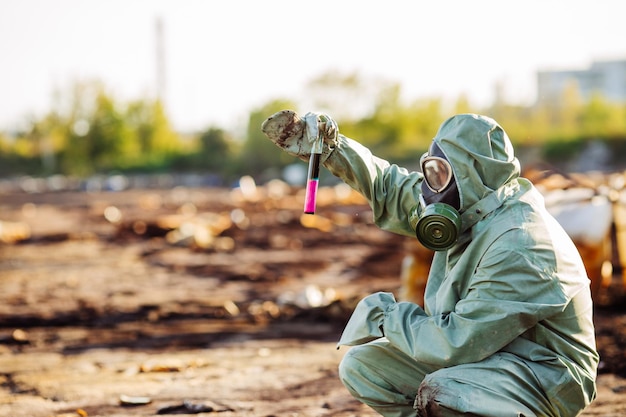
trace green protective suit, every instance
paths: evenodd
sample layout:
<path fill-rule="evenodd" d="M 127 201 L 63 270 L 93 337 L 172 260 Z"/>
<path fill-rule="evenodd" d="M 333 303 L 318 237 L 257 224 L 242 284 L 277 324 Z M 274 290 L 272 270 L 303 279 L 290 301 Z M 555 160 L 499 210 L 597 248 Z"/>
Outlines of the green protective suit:
<path fill-rule="evenodd" d="M 423 307 L 410 302 L 398 302 L 388 293 L 371 294 L 359 303 L 345 329 L 339 344 L 352 346 L 340 364 L 340 378 L 353 395 L 385 416 L 446 415 L 517 416 L 576 416 L 596 397 L 595 379 L 599 358 L 596 351 L 589 281 L 577 250 L 569 237 L 544 207 L 543 198 L 530 182 L 520 176 L 520 167 L 506 133 L 490 118 L 474 115 L 457 115 L 443 123 L 434 139 L 452 166 L 460 195 L 462 224 L 459 239 L 451 249 L 435 253 L 428 279 Z M 420 172 L 411 172 L 372 155 L 369 150 L 355 141 L 340 135 L 324 166 L 368 199 L 377 225 L 383 229 L 403 235 L 414 236 L 408 220 L 411 209 L 418 203 L 423 177 Z"/>

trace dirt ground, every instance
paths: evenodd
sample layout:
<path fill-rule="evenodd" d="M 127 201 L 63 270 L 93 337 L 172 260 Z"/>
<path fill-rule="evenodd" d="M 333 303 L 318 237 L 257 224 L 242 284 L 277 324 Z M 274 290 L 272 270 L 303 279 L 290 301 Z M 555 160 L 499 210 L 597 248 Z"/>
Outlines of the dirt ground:
<path fill-rule="evenodd" d="M 182 414 L 233 416 L 375 416 L 373 412 L 352 399 L 337 378 L 337 365 L 347 349 L 335 350 L 336 343 L 354 305 L 363 296 L 376 291 L 400 292 L 399 274 L 407 239 L 381 231 L 371 224 L 369 209 L 359 197 L 338 186 L 321 189 L 316 216 L 301 216 L 303 195 L 279 182 L 260 188 L 250 184 L 237 190 L 180 188 L 145 191 L 9 193 L 0 194 L 0 234 L 6 242 L 0 242 L 0 417 L 139 416 Z M 626 416 L 626 368 L 623 351 L 626 346 L 626 317 L 619 297 L 598 305 L 595 318 L 602 361 L 598 397 L 584 416 Z"/>

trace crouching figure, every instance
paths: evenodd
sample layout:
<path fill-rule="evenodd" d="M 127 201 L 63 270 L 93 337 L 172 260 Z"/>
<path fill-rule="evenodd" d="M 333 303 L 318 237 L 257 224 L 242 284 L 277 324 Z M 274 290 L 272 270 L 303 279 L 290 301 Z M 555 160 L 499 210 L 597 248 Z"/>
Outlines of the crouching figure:
<path fill-rule="evenodd" d="M 344 330 L 339 345 L 350 346 L 339 367 L 340 379 L 352 395 L 384 416 L 527 416 L 576 416 L 595 398 L 598 357 L 595 342 L 590 285 L 582 260 L 568 235 L 547 211 L 541 195 L 530 181 L 520 176 L 520 165 L 506 132 L 492 118 L 471 114 L 455 115 L 442 123 L 428 150 L 420 159 L 421 172 L 412 172 L 377 157 L 358 142 L 340 134 L 336 123 L 327 115 L 309 113 L 302 118 L 288 109 L 269 117 L 261 127 L 265 134 L 282 149 L 304 160 L 310 157 L 313 131 L 323 137 L 324 145 L 320 160 L 329 171 L 368 199 L 376 225 L 385 230 L 416 238 L 426 247 L 435 251 L 425 291 L 423 306 L 409 302 L 397 302 L 392 293 L 373 293 L 359 302 Z"/>

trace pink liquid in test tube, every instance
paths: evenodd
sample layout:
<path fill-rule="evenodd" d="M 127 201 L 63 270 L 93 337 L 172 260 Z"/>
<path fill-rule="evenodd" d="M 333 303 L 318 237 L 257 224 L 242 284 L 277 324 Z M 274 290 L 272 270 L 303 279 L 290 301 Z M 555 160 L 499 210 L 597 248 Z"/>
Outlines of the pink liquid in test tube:
<path fill-rule="evenodd" d="M 319 174 L 320 154 L 312 153 L 309 162 L 308 174 L 305 198 L 304 213 L 307 214 L 314 214 L 316 207 L 316 197 L 318 188 L 319 180 Z"/>

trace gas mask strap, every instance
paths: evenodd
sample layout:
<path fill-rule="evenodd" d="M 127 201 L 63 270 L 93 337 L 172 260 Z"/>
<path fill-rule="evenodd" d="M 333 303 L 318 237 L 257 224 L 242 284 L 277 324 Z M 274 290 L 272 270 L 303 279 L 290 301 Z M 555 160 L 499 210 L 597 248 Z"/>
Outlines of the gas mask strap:
<path fill-rule="evenodd" d="M 499 193 L 494 191 L 465 210 L 461 215 L 461 222 L 462 226 L 461 233 L 462 233 L 474 226 L 478 222 L 488 215 L 490 213 L 500 207 L 503 203 L 504 199 L 499 198 Z"/>

